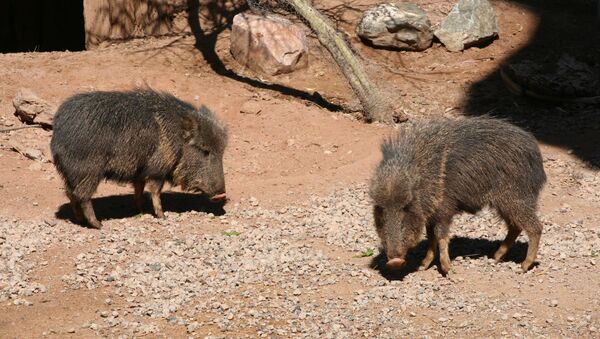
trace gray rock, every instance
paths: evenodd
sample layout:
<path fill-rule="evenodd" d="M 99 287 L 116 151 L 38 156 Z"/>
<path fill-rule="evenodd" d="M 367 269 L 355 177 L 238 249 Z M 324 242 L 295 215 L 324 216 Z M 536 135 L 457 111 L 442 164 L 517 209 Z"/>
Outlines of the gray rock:
<path fill-rule="evenodd" d="M 453 8 L 446 18 L 442 22 L 439 27 L 434 33 L 436 37 L 440 40 L 449 51 L 457 52 L 497 37 L 499 31 L 497 18 L 494 10 L 489 1 L 485 0 L 461 0 Z"/>
<path fill-rule="evenodd" d="M 41 151 L 36 149 L 30 148 L 26 149 L 25 148 L 24 155 L 28 158 L 34 160 L 39 160 L 39 161 L 43 160 L 43 155 Z"/>
<path fill-rule="evenodd" d="M 35 93 L 28 89 L 20 89 L 19 91 L 13 99 L 13 105 L 15 109 L 15 115 L 22 121 L 28 123 L 36 123 L 45 126 L 52 126 L 53 120 L 53 115 L 56 109 L 45 101 L 37 96 Z"/>
<path fill-rule="evenodd" d="M 426 49 L 431 46 L 433 35 L 429 18 L 425 12 L 419 7 L 412 3 L 401 3 L 393 4 L 385 3 L 379 5 L 364 12 L 356 29 L 357 34 L 362 38 L 377 46 L 419 51 Z"/>
<path fill-rule="evenodd" d="M 24 146 L 24 145 L 17 141 L 11 141 L 10 143 L 11 149 L 32 160 L 43 161 L 43 154 L 40 150 L 33 148 L 28 148 Z"/>

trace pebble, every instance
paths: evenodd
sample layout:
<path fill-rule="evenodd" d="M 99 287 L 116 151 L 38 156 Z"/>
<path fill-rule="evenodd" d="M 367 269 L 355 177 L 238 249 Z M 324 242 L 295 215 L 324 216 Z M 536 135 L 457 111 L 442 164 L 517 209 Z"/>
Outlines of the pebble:
<path fill-rule="evenodd" d="M 39 161 L 43 160 L 43 155 L 41 151 L 37 149 L 28 148 L 27 150 L 26 148 L 23 154 L 28 158 L 33 160 L 37 160 Z"/>
<path fill-rule="evenodd" d="M 541 215 L 545 228 L 538 266 L 529 274 L 518 274 L 519 264 L 509 261 L 492 266 L 486 256 L 471 256 L 492 247 L 491 241 L 505 236 L 503 227 L 488 227 L 498 222 L 495 215 L 487 209 L 475 215 L 459 215 L 453 222 L 454 238 L 450 248 L 463 258 L 452 261 L 456 272 L 444 279 L 435 269 L 412 272 L 401 279 L 388 279 L 369 265 L 377 259 L 380 244 L 373 223 L 367 185 L 359 185 L 340 189 L 325 197 L 311 197 L 303 204 L 268 210 L 252 196 L 236 206 L 227 206 L 227 214 L 219 216 L 206 213 L 170 213 L 161 227 L 151 218 L 129 218 L 125 220 L 107 220 L 101 233 L 76 228 L 68 222 L 60 222 L 51 227 L 46 220 L 30 222 L 0 218 L 0 254 L 9 256 L 0 258 L 0 301 L 13 304 L 29 295 L 41 293 L 45 288 L 35 281 L 34 268 L 44 267 L 43 260 L 55 265 L 51 256 L 29 261 L 31 252 L 43 253 L 53 245 L 80 249 L 66 262 L 60 288 L 67 290 L 105 290 L 120 301 L 108 310 L 99 310 L 89 328 L 104 336 L 157 336 L 167 326 L 178 327 L 192 337 L 208 330 L 217 337 L 258 336 L 277 337 L 422 337 L 456 336 L 460 333 L 504 333 L 521 337 L 536 337 L 558 333 L 577 338 L 576 326 L 565 326 L 548 318 L 543 326 L 535 324 L 527 291 L 540 285 L 549 286 L 568 283 L 568 273 L 573 263 L 580 262 L 578 272 L 595 273 L 590 256 L 600 248 L 600 237 L 580 226 L 568 235 L 577 239 L 565 239 L 564 227 L 552 225 L 553 216 Z M 586 319 L 584 312 L 563 305 L 559 308 L 573 319 Z M 375 249 L 371 258 L 353 258 L 367 249 Z M 481 288 L 500 281 L 497 294 Z M 545 305 L 558 308 L 558 299 L 541 299 Z M 460 238 L 485 245 L 465 248 Z M 224 237 L 221 232 L 234 229 L 244 235 Z M 586 331 L 599 326 L 591 320 L 581 328 Z M 600 302 L 600 297 L 591 296 L 590 305 Z M 105 298 L 104 305 L 117 303 L 111 298 Z M 555 259 L 568 252 L 561 261 Z"/>

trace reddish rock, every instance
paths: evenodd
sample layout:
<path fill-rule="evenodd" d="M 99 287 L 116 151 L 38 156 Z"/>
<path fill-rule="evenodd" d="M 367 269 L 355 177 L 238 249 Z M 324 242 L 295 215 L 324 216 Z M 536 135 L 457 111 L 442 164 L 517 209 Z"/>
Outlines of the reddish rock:
<path fill-rule="evenodd" d="M 235 16 L 233 20 L 230 49 L 233 56 L 239 63 L 257 72 L 273 75 L 288 73 L 308 66 L 308 50 L 305 33 L 301 26 L 295 25 L 285 18 L 273 15 L 264 16 L 242 13 Z"/>

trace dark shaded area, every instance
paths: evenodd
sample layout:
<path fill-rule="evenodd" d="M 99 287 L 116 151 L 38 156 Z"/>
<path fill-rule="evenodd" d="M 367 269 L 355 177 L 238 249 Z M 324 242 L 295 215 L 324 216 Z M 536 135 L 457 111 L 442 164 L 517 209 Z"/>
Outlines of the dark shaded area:
<path fill-rule="evenodd" d="M 500 76 L 500 69 L 482 80 L 473 84 L 468 91 L 464 109 L 466 115 L 475 116 L 488 113 L 493 116 L 503 118 L 532 132 L 539 141 L 569 150 L 592 168 L 600 168 L 600 105 L 579 103 L 551 102 L 523 96 L 517 96 L 508 91 Z M 537 15 L 541 19 L 533 37 L 528 44 L 511 55 L 507 64 L 513 64 L 528 60 L 552 68 L 563 54 L 569 55 L 597 70 L 600 65 L 600 35 L 597 0 L 576 0 L 570 1 L 548 0 L 516 0 L 508 2 L 512 5 L 520 7 Z M 511 32 L 501 32 L 500 39 L 509 34 Z M 595 74 L 600 82 L 600 72 Z M 600 89 L 596 89 L 598 94 L 600 96 Z"/>
<path fill-rule="evenodd" d="M 164 192 L 160 195 L 164 212 L 172 212 L 181 213 L 193 211 L 208 213 L 212 213 L 217 216 L 225 215 L 224 202 L 217 203 L 211 202 L 208 196 L 201 194 L 195 194 L 175 192 Z M 110 219 L 116 219 L 129 218 L 140 214 L 135 208 L 133 194 L 128 195 L 109 196 L 92 199 L 93 206 L 97 217 L 100 222 Z M 58 219 L 69 220 L 75 223 L 73 212 L 69 203 L 62 204 L 55 214 Z M 150 197 L 146 194 L 144 206 L 144 213 L 153 213 L 153 208 L 151 204 Z"/>
<path fill-rule="evenodd" d="M 383 46 L 375 45 L 371 40 L 358 36 L 358 38 L 361 42 L 361 43 L 370 48 L 377 50 L 379 50 L 397 52 L 405 50 L 409 50 L 405 48 L 401 48 L 390 46 Z M 437 42 L 437 38 L 434 37 L 433 42 Z"/>
<path fill-rule="evenodd" d="M 70 0 L 1 0 L 0 5 L 0 53 L 15 52 L 46 51 L 79 51 L 85 49 L 85 38 L 83 4 L 83 0 L 76 1 Z"/>
<path fill-rule="evenodd" d="M 250 78 L 239 75 L 226 67 L 216 52 L 216 45 L 219 35 L 225 30 L 230 28 L 232 24 L 234 15 L 250 9 L 245 1 L 234 2 L 230 2 L 226 0 L 208 1 L 202 3 L 198 0 L 187 0 L 188 9 L 188 23 L 194 36 L 196 41 L 195 46 L 202 54 L 204 58 L 215 73 L 251 86 L 257 88 L 275 91 L 285 95 L 312 102 L 331 111 L 340 111 L 342 107 L 328 101 L 316 92 L 310 93 L 278 84 L 269 84 Z M 200 15 L 204 15 L 204 22 L 208 22 L 210 26 L 202 28 L 201 24 Z"/>
<path fill-rule="evenodd" d="M 475 259 L 483 257 L 488 257 L 492 258 L 495 252 L 501 244 L 501 240 L 496 240 L 492 241 L 484 239 L 479 239 L 463 237 L 455 237 L 450 240 L 449 251 L 451 261 L 458 257 L 466 257 Z M 382 253 L 372 259 L 370 265 L 371 268 L 377 270 L 382 276 L 388 280 L 403 280 L 406 276 L 419 270 L 419 266 L 425 255 L 427 248 L 427 240 L 422 240 L 417 247 L 408 253 L 406 257 L 406 264 L 402 269 L 393 271 L 386 268 L 387 257 Z M 520 263 L 525 259 L 528 245 L 522 242 L 517 242 L 511 248 L 504 259 L 506 261 Z M 432 262 L 432 267 L 435 266 L 439 267 L 439 254 L 436 254 L 436 259 Z"/>

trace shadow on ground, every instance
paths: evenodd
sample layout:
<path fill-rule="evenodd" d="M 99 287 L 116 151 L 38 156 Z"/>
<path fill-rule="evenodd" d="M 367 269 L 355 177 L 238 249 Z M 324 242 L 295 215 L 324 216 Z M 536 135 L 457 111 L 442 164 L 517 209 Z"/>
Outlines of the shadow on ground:
<path fill-rule="evenodd" d="M 331 111 L 339 111 L 343 108 L 324 99 L 318 92 L 310 93 L 279 84 L 270 84 L 240 75 L 227 68 L 217 53 L 216 48 L 216 44 L 220 34 L 231 27 L 233 21 L 233 17 L 237 14 L 248 10 L 249 8 L 245 1 L 239 1 L 235 0 L 231 2 L 221 0 L 202 3 L 198 0 L 187 0 L 188 19 L 188 23 L 196 42 L 195 46 L 201 53 L 213 71 L 217 74 L 251 86 L 257 88 L 271 90 L 289 96 L 309 101 Z M 202 27 L 200 18 L 203 17 L 206 27 Z"/>
<path fill-rule="evenodd" d="M 566 149 L 593 168 L 600 169 L 600 104 L 591 104 L 551 102 L 525 97 L 518 97 L 507 90 L 500 77 L 500 70 L 496 71 L 472 85 L 468 91 L 464 109 L 466 115 L 475 116 L 487 113 L 496 117 L 504 118 L 532 132 L 539 141 Z M 590 84 L 590 89 L 600 94 L 600 20 L 597 16 L 596 0 L 574 0 L 570 1 L 550 0 L 514 0 L 509 2 L 537 15 L 540 19 L 536 32 L 530 42 L 509 57 L 507 64 L 512 64 L 530 60 L 539 65 L 553 67 L 561 56 L 565 54 L 585 63 L 596 70 L 598 82 Z M 502 34 L 510 34 L 510 32 L 500 32 L 502 40 Z"/>
<path fill-rule="evenodd" d="M 164 212 L 172 212 L 181 213 L 193 211 L 208 213 L 212 213 L 217 216 L 225 215 L 224 203 L 213 203 L 206 195 L 175 192 L 164 192 L 160 195 Z M 134 199 L 132 194 L 103 197 L 92 199 L 94 210 L 99 221 L 103 221 L 111 219 L 118 219 L 134 217 L 140 213 L 134 207 Z M 75 223 L 74 216 L 70 204 L 67 203 L 60 206 L 58 210 L 55 214 L 58 219 L 69 220 Z M 144 213 L 153 213 L 153 211 L 149 196 L 146 196 L 144 207 Z"/>
<path fill-rule="evenodd" d="M 475 259 L 483 257 L 487 257 L 491 258 L 500 245 L 500 240 L 489 241 L 491 240 L 462 237 L 455 237 L 451 239 L 449 250 L 451 261 L 458 257 L 462 257 L 466 259 Z M 406 264 L 402 269 L 393 271 L 386 268 L 387 257 L 382 253 L 372 259 L 370 265 L 371 268 L 377 270 L 382 276 L 388 280 L 403 280 L 406 276 L 419 270 L 420 263 L 425 256 L 428 241 L 422 240 L 417 247 L 406 256 Z M 506 255 L 504 261 L 520 263 L 525 259 L 528 245 L 522 242 L 516 242 Z M 434 269 L 439 266 L 439 258 L 436 253 L 436 258 L 429 269 Z"/>

